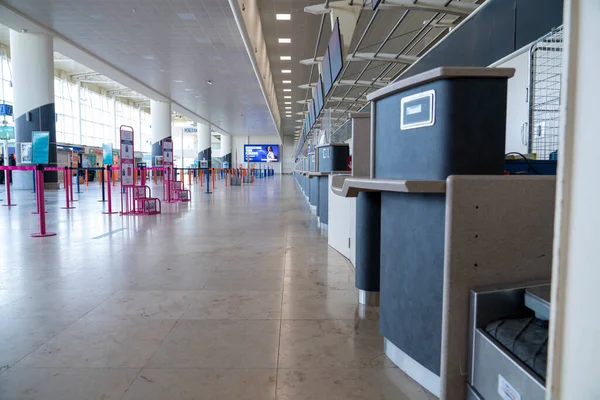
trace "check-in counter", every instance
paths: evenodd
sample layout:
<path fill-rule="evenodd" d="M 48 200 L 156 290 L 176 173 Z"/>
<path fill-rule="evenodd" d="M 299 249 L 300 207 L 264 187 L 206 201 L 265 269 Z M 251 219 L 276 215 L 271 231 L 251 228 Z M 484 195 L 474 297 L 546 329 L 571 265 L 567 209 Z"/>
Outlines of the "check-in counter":
<path fill-rule="evenodd" d="M 372 101 L 371 118 L 371 154 L 370 177 L 343 177 L 333 189 L 335 193 L 344 196 L 357 196 L 364 193 L 380 192 L 380 329 L 385 338 L 385 348 L 387 356 L 407 373 L 433 393 L 439 396 L 442 352 L 442 334 L 446 216 L 447 212 L 447 178 L 454 175 L 495 175 L 503 177 L 505 140 L 507 79 L 514 74 L 514 69 L 462 68 L 444 68 L 435 69 L 403 80 L 370 94 L 367 98 Z M 367 213 L 364 220 L 376 217 Z M 359 223 L 357 202 L 357 234 Z"/>
<path fill-rule="evenodd" d="M 317 179 L 312 179 L 311 173 L 316 172 L 316 160 L 315 153 L 313 152 L 308 154 L 309 165 L 308 166 L 308 170 L 307 178 L 308 176 L 309 196 L 309 203 L 311 211 L 317 213 L 317 209 L 319 196 L 319 187 Z"/>

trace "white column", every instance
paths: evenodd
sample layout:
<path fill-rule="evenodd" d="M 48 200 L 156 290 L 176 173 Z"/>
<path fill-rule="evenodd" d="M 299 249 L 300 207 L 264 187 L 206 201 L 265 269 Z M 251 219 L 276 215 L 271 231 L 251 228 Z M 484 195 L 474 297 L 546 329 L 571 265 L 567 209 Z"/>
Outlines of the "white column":
<path fill-rule="evenodd" d="M 232 167 L 232 137 L 228 135 L 222 134 L 221 137 L 221 158 L 223 162 L 225 162 L 229 163 L 229 167 Z"/>
<path fill-rule="evenodd" d="M 162 156 L 162 140 L 166 138 L 170 138 L 172 126 L 171 121 L 171 106 L 170 102 L 162 102 L 151 100 L 151 121 L 152 123 L 151 127 L 152 149 L 153 162 L 155 156 Z"/>
<path fill-rule="evenodd" d="M 208 161 L 209 169 L 211 166 L 212 151 L 211 146 L 212 138 L 211 129 L 211 125 L 207 124 L 198 124 L 197 143 L 198 158 L 199 162 L 204 159 Z"/>
<path fill-rule="evenodd" d="M 10 29 L 10 40 L 14 94 L 14 109 L 17 163 L 20 161 L 20 142 L 31 142 L 32 131 L 48 131 L 50 135 L 49 165 L 55 166 L 57 161 L 56 140 L 53 46 L 53 38 L 47 34 L 29 33 L 21 33 Z M 13 175 L 14 189 L 29 189 L 33 186 L 31 173 L 15 171 Z M 58 179 L 55 171 L 45 172 L 45 181 L 48 188 L 58 188 Z"/>
<path fill-rule="evenodd" d="M 77 126 L 76 124 L 78 135 L 80 145 L 81 144 L 83 144 L 83 132 L 82 113 L 81 90 L 82 90 L 80 81 L 77 81 L 76 86 L 76 91 L 77 99 L 76 103 L 77 111 L 76 122 L 77 120 Z"/>
<path fill-rule="evenodd" d="M 600 188 L 597 183 L 597 168 L 600 139 L 596 129 L 598 116 L 597 98 L 600 91 L 598 39 L 600 35 L 600 2 L 585 0 L 564 0 L 564 29 L 562 113 L 558 168 L 552 288 L 553 292 L 548 364 L 547 399 L 567 400 L 600 398 L 600 381 L 598 373 L 600 322 L 598 316 L 598 285 L 600 281 L 600 253 L 598 249 L 598 227 L 600 223 L 600 210 L 598 203 Z"/>

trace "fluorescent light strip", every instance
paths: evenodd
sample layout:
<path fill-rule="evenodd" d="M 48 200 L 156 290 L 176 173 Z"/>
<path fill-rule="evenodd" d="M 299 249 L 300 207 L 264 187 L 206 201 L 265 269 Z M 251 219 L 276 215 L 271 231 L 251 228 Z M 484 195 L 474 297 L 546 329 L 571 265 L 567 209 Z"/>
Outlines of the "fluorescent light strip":
<path fill-rule="evenodd" d="M 283 104 L 290 105 L 293 103 L 291 102 L 286 102 Z"/>
<path fill-rule="evenodd" d="M 276 20 L 291 20 L 291 14 L 276 14 Z"/>
<path fill-rule="evenodd" d="M 283 89 L 284 92 L 290 92 L 293 90 L 291 89 Z"/>
<path fill-rule="evenodd" d="M 283 61 L 291 61 L 291 56 L 280 56 L 280 60 Z"/>
<path fill-rule="evenodd" d="M 284 74 L 291 74 L 292 71 L 287 69 L 284 69 L 280 71 Z"/>
<path fill-rule="evenodd" d="M 291 43 L 291 39 L 289 38 L 278 38 L 278 42 L 281 44 L 289 44 Z"/>
<path fill-rule="evenodd" d="M 285 84 L 291 84 L 291 80 L 283 80 L 282 83 Z"/>
<path fill-rule="evenodd" d="M 293 97 L 291 96 L 286 96 L 288 95 L 284 96 L 284 99 L 290 99 Z"/>

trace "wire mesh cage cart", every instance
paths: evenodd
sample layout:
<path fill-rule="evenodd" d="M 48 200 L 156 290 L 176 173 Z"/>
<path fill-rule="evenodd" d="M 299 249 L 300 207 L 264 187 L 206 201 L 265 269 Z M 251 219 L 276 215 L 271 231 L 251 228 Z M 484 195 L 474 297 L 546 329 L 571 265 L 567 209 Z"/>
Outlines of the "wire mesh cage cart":
<path fill-rule="evenodd" d="M 558 150 L 559 140 L 561 83 L 562 78 L 563 40 L 563 30 L 562 26 L 553 30 L 533 44 L 530 51 L 529 114 L 529 152 L 537 154 L 537 160 L 547 160 L 556 159 Z"/>

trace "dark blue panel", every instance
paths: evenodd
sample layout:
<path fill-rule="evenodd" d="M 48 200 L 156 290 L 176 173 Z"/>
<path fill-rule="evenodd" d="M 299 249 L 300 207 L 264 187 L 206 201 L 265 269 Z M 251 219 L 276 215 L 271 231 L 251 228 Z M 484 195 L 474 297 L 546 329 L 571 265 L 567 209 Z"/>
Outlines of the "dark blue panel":
<path fill-rule="evenodd" d="M 208 148 L 203 150 L 199 152 L 197 156 L 199 161 L 205 159 L 208 161 L 208 167 L 206 168 L 212 168 L 212 148 L 210 147 Z"/>
<path fill-rule="evenodd" d="M 427 54 L 406 73 L 403 78 L 411 76 L 441 66 L 487 66 L 515 51 L 515 24 L 516 0 L 488 0 L 483 9 L 474 15 L 467 21 L 440 42 L 438 46 Z M 535 20 L 529 22 L 536 24 Z"/>
<path fill-rule="evenodd" d="M 319 172 L 346 171 L 348 167 L 349 146 L 324 146 L 317 149 L 318 152 L 319 162 L 318 166 Z"/>
<path fill-rule="evenodd" d="M 310 178 L 309 180 L 308 178 L 310 190 L 309 197 L 309 202 L 311 206 L 315 206 L 315 208 L 318 204 L 319 196 L 319 188 L 318 179 L 314 178 Z"/>
<path fill-rule="evenodd" d="M 32 110 L 27 113 L 21 115 L 15 119 L 15 139 L 17 143 L 26 142 L 32 142 L 32 131 L 45 131 L 49 132 L 49 166 L 56 166 L 57 162 L 56 135 L 56 123 L 55 104 L 51 103 Z M 57 171 L 44 171 L 44 181 L 47 183 L 54 183 L 58 182 L 58 176 Z M 16 158 L 20 161 L 20 146 L 16 147 Z M 30 114 L 31 118 L 27 122 L 27 114 Z"/>
<path fill-rule="evenodd" d="M 445 195 L 433 194 L 411 194 L 381 193 L 381 289 L 380 328 L 383 335 L 406 354 L 434 373 L 440 375 L 443 272 L 445 208 Z"/>
<path fill-rule="evenodd" d="M 319 185 L 319 203 L 318 208 L 319 212 L 318 213 L 321 223 L 328 225 L 328 206 L 329 184 L 329 176 L 324 176 L 322 177 L 318 177 Z"/>
<path fill-rule="evenodd" d="M 388 97 L 376 102 L 376 123 L 375 174 L 376 178 L 405 179 L 423 179 L 444 180 L 451 174 L 503 174 L 505 143 L 506 105 L 506 79 L 484 79 L 462 78 L 435 81 Z M 400 115 L 401 99 L 406 96 L 429 90 L 435 90 L 435 123 L 431 126 L 400 130 Z"/>
<path fill-rule="evenodd" d="M 356 250 L 355 265 L 355 284 L 358 289 L 375 292 L 380 291 L 380 257 L 381 209 L 381 193 L 377 192 L 361 192 L 356 199 L 356 227 L 355 246 Z"/>
<path fill-rule="evenodd" d="M 517 0 L 516 17 L 516 34 L 515 41 L 517 49 L 522 47 L 534 41 L 548 33 L 552 29 L 560 26 L 563 22 L 563 0 Z"/>

